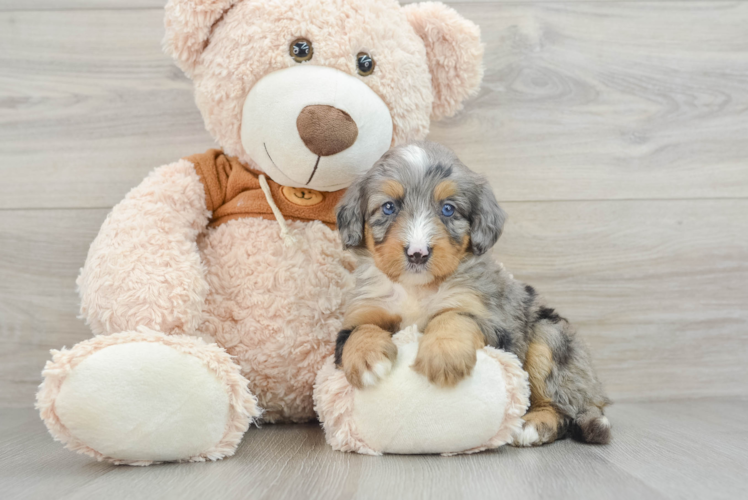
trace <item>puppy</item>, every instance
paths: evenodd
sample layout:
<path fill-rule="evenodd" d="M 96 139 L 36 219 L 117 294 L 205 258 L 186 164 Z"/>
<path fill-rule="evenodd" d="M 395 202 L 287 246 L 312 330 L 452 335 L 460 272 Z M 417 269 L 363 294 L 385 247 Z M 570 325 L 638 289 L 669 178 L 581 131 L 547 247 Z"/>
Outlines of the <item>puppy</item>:
<path fill-rule="evenodd" d="M 486 345 L 516 353 L 530 377 L 531 403 L 522 431 L 515 439 L 515 445 L 530 446 L 552 442 L 570 432 L 581 440 L 590 443 L 607 443 L 610 438 L 610 425 L 602 410 L 609 402 L 592 367 L 588 351 L 565 318 L 543 304 L 533 288 L 513 279 L 487 252 L 499 238 L 506 218 L 485 178 L 467 169 L 449 149 L 433 143 L 421 142 L 392 149 L 348 189 L 337 210 L 337 224 L 345 247 L 355 250 L 359 261 L 356 273 L 357 285 L 348 300 L 342 331 L 338 335 L 334 361 L 357 389 L 375 384 L 390 371 L 398 351 L 390 336 L 405 327 L 416 323 L 423 334 L 413 368 L 438 386 L 451 387 L 470 374 L 476 362 L 476 351 Z"/>

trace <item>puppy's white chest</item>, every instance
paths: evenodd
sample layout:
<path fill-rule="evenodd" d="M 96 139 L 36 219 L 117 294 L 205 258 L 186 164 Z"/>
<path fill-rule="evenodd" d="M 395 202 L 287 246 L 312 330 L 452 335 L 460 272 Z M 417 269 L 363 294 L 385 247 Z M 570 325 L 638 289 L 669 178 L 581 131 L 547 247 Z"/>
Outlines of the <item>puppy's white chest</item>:
<path fill-rule="evenodd" d="M 423 332 L 428 322 L 430 316 L 431 304 L 435 292 L 421 287 L 406 287 L 399 284 L 394 284 L 394 294 L 393 307 L 402 318 L 401 329 L 414 324 L 418 327 L 419 331 Z"/>

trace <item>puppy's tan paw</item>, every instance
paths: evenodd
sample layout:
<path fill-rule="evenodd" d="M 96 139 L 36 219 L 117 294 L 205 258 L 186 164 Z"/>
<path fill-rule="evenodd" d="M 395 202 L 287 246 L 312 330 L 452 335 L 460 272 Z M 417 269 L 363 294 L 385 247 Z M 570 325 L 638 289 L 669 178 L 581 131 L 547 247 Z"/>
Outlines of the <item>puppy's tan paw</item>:
<path fill-rule="evenodd" d="M 472 339 L 466 337 L 462 338 L 458 336 L 441 336 L 437 334 L 426 334 L 421 339 L 416 359 L 413 365 L 415 371 L 427 377 L 431 383 L 444 387 L 452 387 L 456 385 L 464 378 L 470 375 L 477 361 L 477 353 L 476 346 Z"/>
<path fill-rule="evenodd" d="M 555 441 L 557 437 L 560 423 L 558 414 L 553 409 L 535 410 L 531 409 L 523 418 L 524 423 L 522 429 L 514 436 L 512 445 L 518 447 L 525 447 L 538 446 Z"/>
<path fill-rule="evenodd" d="M 364 325 L 357 328 L 349 338 L 344 347 L 341 362 L 345 375 L 350 384 L 359 389 L 375 385 L 390 372 L 397 355 L 397 348 L 391 338 L 391 334 L 374 325 Z"/>
<path fill-rule="evenodd" d="M 521 430 L 518 431 L 513 437 L 511 445 L 517 447 L 526 447 L 539 446 L 543 443 L 534 424 L 530 422 L 525 422 Z"/>

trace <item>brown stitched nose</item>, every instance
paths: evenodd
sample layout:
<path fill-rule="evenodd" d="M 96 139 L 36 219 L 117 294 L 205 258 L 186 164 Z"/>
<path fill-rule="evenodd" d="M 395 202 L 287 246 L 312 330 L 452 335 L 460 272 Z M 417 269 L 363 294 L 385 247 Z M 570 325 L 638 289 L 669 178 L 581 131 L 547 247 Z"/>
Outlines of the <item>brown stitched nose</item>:
<path fill-rule="evenodd" d="M 355 143 L 358 133 L 358 129 L 355 122 L 347 112 L 328 105 L 309 105 L 304 108 L 297 118 L 297 128 L 301 138 L 308 149 L 318 156 L 331 156 L 348 148 Z"/>

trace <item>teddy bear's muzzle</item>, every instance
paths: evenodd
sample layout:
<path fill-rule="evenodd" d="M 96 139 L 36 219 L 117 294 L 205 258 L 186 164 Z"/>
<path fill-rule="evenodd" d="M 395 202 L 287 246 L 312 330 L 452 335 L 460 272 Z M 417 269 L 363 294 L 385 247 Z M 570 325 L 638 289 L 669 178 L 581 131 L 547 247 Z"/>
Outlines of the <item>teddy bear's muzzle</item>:
<path fill-rule="evenodd" d="M 345 150 L 354 144 L 358 135 L 358 128 L 355 122 L 347 112 L 328 105 L 309 105 L 304 108 L 299 115 L 296 123 L 299 134 L 306 147 L 317 156 L 330 156 Z"/>
<path fill-rule="evenodd" d="M 369 169 L 392 145 L 393 123 L 388 106 L 376 92 L 359 77 L 334 68 L 318 65 L 300 64 L 268 73 L 257 81 L 247 94 L 242 111 L 241 141 L 246 154 L 258 168 L 274 181 L 284 186 L 330 192 L 348 187 L 357 175 Z"/>

